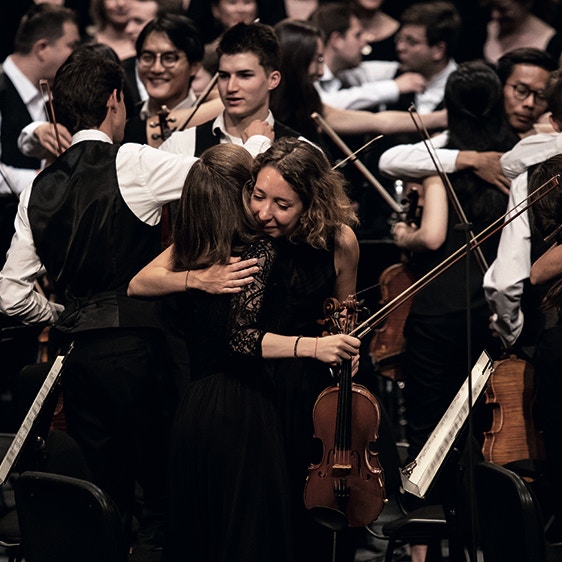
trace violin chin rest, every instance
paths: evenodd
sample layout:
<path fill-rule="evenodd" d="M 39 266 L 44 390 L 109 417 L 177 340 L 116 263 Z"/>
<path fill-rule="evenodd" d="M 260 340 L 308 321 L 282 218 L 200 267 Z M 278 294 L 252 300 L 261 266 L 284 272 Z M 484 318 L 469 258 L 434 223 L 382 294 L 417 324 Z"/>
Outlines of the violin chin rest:
<path fill-rule="evenodd" d="M 348 520 L 346 515 L 339 510 L 324 506 L 308 508 L 313 519 L 318 523 L 334 531 L 341 531 L 348 527 Z"/>

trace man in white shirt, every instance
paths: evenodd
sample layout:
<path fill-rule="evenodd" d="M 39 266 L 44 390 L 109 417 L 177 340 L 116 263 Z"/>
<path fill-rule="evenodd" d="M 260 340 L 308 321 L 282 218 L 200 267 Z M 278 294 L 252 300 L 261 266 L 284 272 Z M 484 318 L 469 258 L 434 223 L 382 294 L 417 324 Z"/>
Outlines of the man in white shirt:
<path fill-rule="evenodd" d="M 501 338 L 508 349 L 521 339 L 524 326 L 526 330 L 525 344 L 531 347 L 536 341 L 540 327 L 538 305 L 522 308 L 522 299 L 539 290 L 528 286 L 531 264 L 545 248 L 532 239 L 529 212 L 525 211 L 502 229 L 500 241 L 496 258 L 484 276 L 483 285 L 486 297 L 492 313 L 491 327 Z M 501 163 L 505 173 L 512 180 L 508 205 L 508 209 L 521 210 L 528 195 L 528 180 L 530 168 L 562 152 L 562 80 L 558 71 L 552 75 L 545 92 L 551 114 L 549 118 L 555 132 L 548 134 L 544 133 L 530 136 L 520 141 L 513 149 L 502 156 Z"/>
<path fill-rule="evenodd" d="M 510 125 L 520 138 L 534 134 L 534 126 L 539 118 L 547 110 L 544 92 L 549 73 L 556 68 L 556 63 L 546 52 L 533 49 L 522 48 L 513 50 L 502 57 L 497 66 L 498 74 L 503 85 L 504 103 L 506 117 Z M 431 144 L 436 148 L 435 157 L 442 166 L 444 173 L 451 173 L 465 169 L 472 169 L 476 174 L 506 192 L 509 187 L 509 180 L 502 174 L 499 162 L 501 154 L 496 152 L 479 153 L 475 151 L 462 151 L 444 148 L 448 141 L 448 136 L 445 132 L 431 139 Z M 426 146 L 422 141 L 415 144 L 402 144 L 394 146 L 383 153 L 379 161 L 379 171 L 385 175 L 402 179 L 416 179 L 435 174 L 435 168 Z"/>
<path fill-rule="evenodd" d="M 396 78 L 396 73 L 400 65 L 399 61 L 362 61 L 362 51 L 367 43 L 364 30 L 358 17 L 354 14 L 350 5 L 336 2 L 320 5 L 308 20 L 321 30 L 324 36 L 324 62 L 323 75 L 315 81 L 315 85 L 324 103 L 343 109 L 372 109 L 381 104 L 397 102 L 400 94 L 423 92 L 426 86 L 426 80 L 419 72 L 404 72 Z"/>
<path fill-rule="evenodd" d="M 86 49 L 77 51 L 59 68 L 53 87 L 54 106 L 60 122 L 73 133 L 72 144 L 23 191 L 16 220 L 16 230 L 0 279 L 0 310 L 26 323 L 54 323 L 62 342 L 75 344 L 65 360 L 64 377 L 65 418 L 68 432 L 80 445 L 95 482 L 111 495 L 119 508 L 126 534 L 130 532 L 136 479 L 143 487 L 145 502 L 157 511 L 163 508 L 168 420 L 160 390 L 168 358 L 163 341 L 166 324 L 158 302 L 127 297 L 127 285 L 134 274 L 159 253 L 162 205 L 179 198 L 187 173 L 195 159 L 171 154 L 141 144 L 119 144 L 123 138 L 126 115 L 123 90 L 124 76 L 120 64 Z M 50 275 L 57 295 L 64 295 L 65 305 L 51 302 L 34 290 L 34 280 L 44 267 Z M 233 281 L 256 271 L 245 261 L 218 267 Z M 208 289 L 210 269 L 193 271 L 186 288 Z"/>
<path fill-rule="evenodd" d="M 32 7 L 21 21 L 15 40 L 14 51 L 3 63 L 2 83 L 0 103 L 0 129 L 2 133 L 0 147 L 0 158 L 3 174 L 0 178 L 0 194 L 20 193 L 34 177 L 41 165 L 23 165 L 22 158 L 17 147 L 17 139 L 23 126 L 34 120 L 46 120 L 45 104 L 39 88 L 39 81 L 43 79 L 51 83 L 58 68 L 70 54 L 80 39 L 74 13 L 69 9 L 48 4 L 41 4 Z"/>
<path fill-rule="evenodd" d="M 15 38 L 14 52 L 4 61 L 0 79 L 0 267 L 3 265 L 7 249 L 14 231 L 13 225 L 19 194 L 45 164 L 41 160 L 24 156 L 18 149 L 17 140 L 21 129 L 33 120 L 46 120 L 45 104 L 39 88 L 39 81 L 43 79 L 52 81 L 57 70 L 80 39 L 74 13 L 69 9 L 48 4 L 42 4 L 32 7 L 22 19 Z"/>
<path fill-rule="evenodd" d="M 166 142 L 161 145 L 160 149 L 196 157 L 211 145 L 229 141 L 243 146 L 254 156 L 270 147 L 272 134 L 277 138 L 285 136 L 299 136 L 299 134 L 275 120 L 269 108 L 270 92 L 278 86 L 281 76 L 279 69 L 280 46 L 273 29 L 267 25 L 256 22 L 249 24 L 240 23 L 227 30 L 223 35 L 217 49 L 219 66 L 218 73 L 218 90 L 224 109 L 215 120 L 180 132 L 175 132 Z"/>

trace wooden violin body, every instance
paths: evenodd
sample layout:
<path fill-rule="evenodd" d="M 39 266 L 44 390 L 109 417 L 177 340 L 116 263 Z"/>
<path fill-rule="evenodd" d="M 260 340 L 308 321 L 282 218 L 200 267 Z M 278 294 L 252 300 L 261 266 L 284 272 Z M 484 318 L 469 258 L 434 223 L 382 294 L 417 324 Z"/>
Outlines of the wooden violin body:
<path fill-rule="evenodd" d="M 410 298 L 390 314 L 382 325 L 374 329 L 372 338 L 369 347 L 369 353 L 374 364 L 380 374 L 393 380 L 400 380 L 404 378 L 400 364 L 401 357 L 405 350 L 404 328 L 411 306 Z M 381 274 L 379 280 L 381 295 L 380 304 L 385 304 L 404 292 L 407 288 L 411 286 L 415 279 L 412 273 L 401 263 L 397 263 L 386 268 Z"/>
<path fill-rule="evenodd" d="M 373 522 L 380 514 L 386 501 L 383 471 L 378 459 L 377 443 L 380 420 L 380 406 L 376 398 L 363 386 L 352 383 L 351 360 L 343 362 L 339 370 L 339 383 L 325 389 L 317 399 L 313 410 L 314 436 L 322 441 L 323 447 L 322 460 L 317 464 L 311 464 L 305 485 L 304 496 L 305 505 L 315 519 L 321 524 L 336 531 L 349 527 L 365 526 Z M 336 299 L 329 299 L 330 303 L 324 307 L 337 312 Z M 345 320 L 343 324 L 347 332 L 351 327 Z"/>
<path fill-rule="evenodd" d="M 320 394 L 313 411 L 315 434 L 325 444 L 321 463 L 311 465 L 305 488 L 305 504 L 317 521 L 326 526 L 335 530 L 340 530 L 347 526 L 354 527 L 365 526 L 375 521 L 382 511 L 386 500 L 382 468 L 380 464 L 376 445 L 380 420 L 380 407 L 375 397 L 364 386 L 353 384 L 351 390 L 352 430 L 349 455 L 344 463 L 338 462 L 340 455 L 334 440 L 337 430 L 335 413 L 338 407 L 339 390 L 337 386 L 327 388 Z"/>
<path fill-rule="evenodd" d="M 400 359 L 405 351 L 404 327 L 411 308 L 412 299 L 407 299 L 398 307 L 390 313 L 383 324 L 373 330 L 373 335 L 369 347 L 369 353 L 378 373 L 392 380 L 403 380 L 404 378 L 400 363 Z M 380 275 L 379 282 L 381 297 L 380 302 L 383 306 L 406 291 L 415 282 L 415 277 L 406 264 L 407 260 L 403 253 L 403 261 L 389 266 Z M 421 218 L 420 196 L 417 187 L 410 186 L 403 202 L 407 211 L 406 215 L 403 219 L 405 223 L 419 225 Z"/>
<path fill-rule="evenodd" d="M 486 432 L 482 450 L 485 460 L 503 465 L 513 461 L 526 459 L 539 460 L 544 460 L 544 452 L 541 434 L 536 430 L 532 415 L 533 381 L 533 367 L 521 358 L 511 357 L 496 362 L 485 393 L 487 403 L 493 407 L 493 419 L 491 429 Z"/>

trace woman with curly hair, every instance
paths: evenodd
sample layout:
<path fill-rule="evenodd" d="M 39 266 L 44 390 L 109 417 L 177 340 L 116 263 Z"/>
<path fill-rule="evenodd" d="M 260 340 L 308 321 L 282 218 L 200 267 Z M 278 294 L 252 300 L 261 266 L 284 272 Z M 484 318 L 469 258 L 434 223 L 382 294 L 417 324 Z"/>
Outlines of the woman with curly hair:
<path fill-rule="evenodd" d="M 171 445 L 170 504 L 166 561 L 191 559 L 195 561 L 286 562 L 311 559 L 309 553 L 321 549 L 330 554 L 332 533 L 311 520 L 303 505 L 302 496 L 308 465 L 315 460 L 311 410 L 319 393 L 332 382 L 329 366 L 358 356 L 359 339 L 344 334 L 321 337 L 322 303 L 331 296 L 342 300 L 354 293 L 359 250 L 351 225 L 356 221 L 339 172 L 333 170 L 323 153 L 308 142 L 284 137 L 256 159 L 242 188 L 242 174 L 233 180 L 229 172 L 237 160 L 250 157 L 242 147 L 222 143 L 206 151 L 187 178 L 176 225 L 173 248 L 144 269 L 132 280 L 129 291 L 145 297 L 177 291 L 179 282 L 191 289 L 186 292 L 186 336 L 190 353 L 191 379 L 178 412 Z M 256 262 L 259 268 L 251 285 L 233 287 L 226 295 L 209 295 L 204 284 L 192 285 L 190 270 L 199 278 L 202 269 L 218 261 L 228 262 L 230 253 Z M 212 253 L 220 245 L 215 235 L 231 224 L 238 225 L 225 254 Z M 205 201 L 207 177 L 225 194 Z M 209 157 L 229 150 L 228 157 L 209 164 Z M 232 204 L 232 192 L 239 187 L 238 210 Z M 212 227 L 204 218 L 212 213 L 216 217 Z M 235 224 L 229 217 L 239 215 Z"/>

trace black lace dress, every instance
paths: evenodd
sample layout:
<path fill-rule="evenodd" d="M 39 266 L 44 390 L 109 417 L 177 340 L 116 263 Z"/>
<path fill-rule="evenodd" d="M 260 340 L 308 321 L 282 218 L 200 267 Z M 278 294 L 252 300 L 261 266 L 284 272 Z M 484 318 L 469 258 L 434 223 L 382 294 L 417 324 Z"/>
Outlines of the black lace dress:
<path fill-rule="evenodd" d="M 329 371 L 319 362 L 294 359 L 268 361 L 260 358 L 261 341 L 266 331 L 290 335 L 318 335 L 322 330 L 317 321 L 321 317 L 323 300 L 332 295 L 335 278 L 332 252 L 316 250 L 304 245 L 294 245 L 281 240 L 265 239 L 251 246 L 243 257 L 258 257 L 261 269 L 250 289 L 231 298 L 194 292 L 186 303 L 191 380 L 177 415 L 172 440 L 170 463 L 170 502 L 167 543 L 163 560 L 198 562 L 290 562 L 301 558 L 295 554 L 294 527 L 301 528 L 294 515 L 303 512 L 302 496 L 312 439 L 311 411 L 315 398 L 331 381 Z M 294 467 L 290 474 L 286 466 Z"/>

